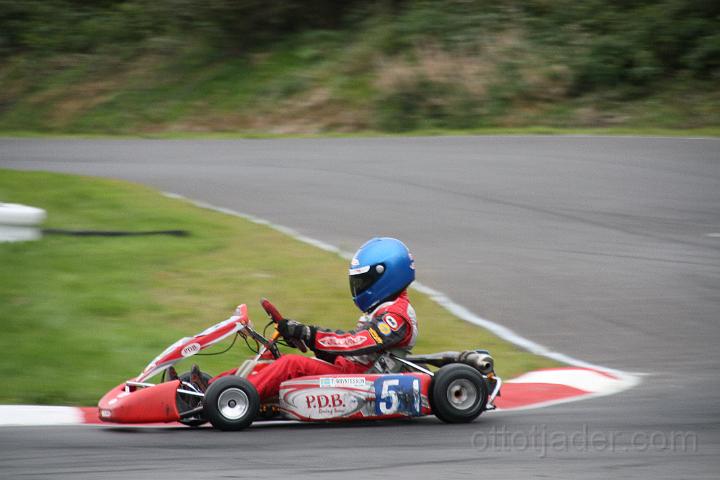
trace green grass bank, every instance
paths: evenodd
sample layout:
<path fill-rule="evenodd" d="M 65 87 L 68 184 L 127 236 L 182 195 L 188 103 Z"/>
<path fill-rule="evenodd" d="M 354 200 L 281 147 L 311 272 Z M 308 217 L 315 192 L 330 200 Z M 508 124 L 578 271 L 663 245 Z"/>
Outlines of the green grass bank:
<path fill-rule="evenodd" d="M 699 129 L 717 135 L 720 117 L 720 3 L 694 0 L 575 1 L 567 0 L 492 1 L 434 0 L 379 0 L 374 2 L 321 0 L 273 2 L 215 0 L 195 2 L 131 0 L 15 2 L 0 0 L 0 132 L 32 132 L 39 134 L 177 135 L 226 134 L 243 136 L 420 132 L 450 133 L 494 130 L 540 129 L 545 133 L 582 131 L 643 133 L 650 131 L 689 134 Z"/>

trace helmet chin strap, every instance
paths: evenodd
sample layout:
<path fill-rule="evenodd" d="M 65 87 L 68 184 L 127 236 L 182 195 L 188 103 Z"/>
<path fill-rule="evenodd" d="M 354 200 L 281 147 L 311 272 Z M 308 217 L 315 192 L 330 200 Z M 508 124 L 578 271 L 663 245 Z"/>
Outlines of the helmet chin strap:
<path fill-rule="evenodd" d="M 398 297 L 407 287 L 381 300 L 379 300 L 375 302 L 366 310 L 362 313 L 368 314 L 384 303 L 391 301 Z"/>

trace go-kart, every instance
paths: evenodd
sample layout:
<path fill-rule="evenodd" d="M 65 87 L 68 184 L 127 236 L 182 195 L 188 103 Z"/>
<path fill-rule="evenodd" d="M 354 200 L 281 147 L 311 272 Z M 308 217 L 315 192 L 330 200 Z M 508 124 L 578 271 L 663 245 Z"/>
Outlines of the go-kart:
<path fill-rule="evenodd" d="M 369 373 L 305 376 L 285 381 L 281 384 L 278 398 L 262 402 L 252 383 L 246 379 L 282 356 L 278 345 L 283 344 L 277 327 L 269 339 L 255 330 L 244 304 L 237 307 L 233 316 L 192 337 L 185 337 L 174 343 L 148 364 L 138 376 L 122 383 L 105 394 L 99 402 L 99 417 L 102 421 L 120 423 L 146 423 L 179 422 L 189 426 L 198 426 L 208 421 L 220 430 L 241 430 L 256 420 L 291 419 L 303 421 L 337 421 L 390 419 L 434 415 L 446 423 L 463 423 L 472 421 L 485 411 L 494 409 L 493 401 L 499 393 L 502 381 L 494 372 L 493 360 L 487 351 L 444 352 L 427 355 L 409 355 L 387 352 L 380 356 Z M 173 365 L 231 336 L 242 337 L 257 354 L 237 367 L 213 377 L 193 366 L 191 371 L 178 376 Z M 269 301 L 262 299 L 262 304 L 275 326 L 283 317 Z M 159 383 L 149 383 L 148 379 L 162 373 Z M 293 341 L 290 345 L 306 351 L 306 345 Z"/>

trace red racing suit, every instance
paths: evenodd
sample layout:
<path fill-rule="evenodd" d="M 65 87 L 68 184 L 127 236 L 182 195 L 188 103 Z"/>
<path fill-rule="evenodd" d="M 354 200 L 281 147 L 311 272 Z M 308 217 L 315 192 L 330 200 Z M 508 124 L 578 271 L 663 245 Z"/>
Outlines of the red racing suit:
<path fill-rule="evenodd" d="M 396 298 L 380 305 L 372 312 L 361 317 L 355 330 L 348 331 L 321 329 L 314 326 L 311 344 L 307 346 L 316 353 L 315 358 L 294 354 L 284 355 L 264 369 L 250 375 L 248 379 L 256 388 L 263 402 L 278 395 L 280 386 L 283 381 L 302 376 L 315 375 L 365 373 L 370 369 L 381 354 L 390 349 L 400 349 L 409 351 L 415 344 L 418 330 L 415 312 L 408 299 L 407 290 L 403 290 Z"/>

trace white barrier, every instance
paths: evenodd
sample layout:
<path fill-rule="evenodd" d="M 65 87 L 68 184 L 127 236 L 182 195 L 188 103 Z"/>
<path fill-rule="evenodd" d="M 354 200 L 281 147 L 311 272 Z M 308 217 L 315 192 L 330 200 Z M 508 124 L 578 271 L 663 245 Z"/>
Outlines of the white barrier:
<path fill-rule="evenodd" d="M 42 237 L 39 225 L 46 219 L 46 214 L 45 210 L 38 208 L 19 204 L 5 203 L 0 203 L 0 242 L 13 242 L 37 240 Z"/>

